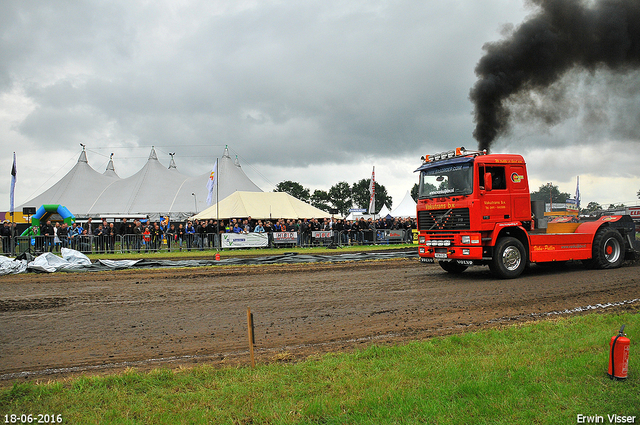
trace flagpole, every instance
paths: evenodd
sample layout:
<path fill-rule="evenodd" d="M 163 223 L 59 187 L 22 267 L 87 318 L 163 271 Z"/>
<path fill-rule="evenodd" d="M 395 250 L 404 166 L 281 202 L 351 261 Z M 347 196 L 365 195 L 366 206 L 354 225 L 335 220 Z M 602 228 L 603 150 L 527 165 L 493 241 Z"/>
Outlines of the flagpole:
<path fill-rule="evenodd" d="M 218 249 L 219 251 L 221 244 L 220 232 L 219 213 L 219 201 L 218 203 L 219 198 L 218 193 L 219 195 L 219 179 L 217 174 L 216 177 L 216 215 L 217 229 Z M 218 165 L 218 158 L 216 158 L 216 173 L 219 174 Z"/>
<path fill-rule="evenodd" d="M 15 185 L 17 177 L 16 160 L 16 155 L 14 151 L 13 154 L 12 177 L 10 194 L 11 196 L 10 202 L 11 216 L 11 243 L 10 245 L 11 255 L 15 255 L 15 232 L 16 228 L 14 214 L 14 199 Z"/>

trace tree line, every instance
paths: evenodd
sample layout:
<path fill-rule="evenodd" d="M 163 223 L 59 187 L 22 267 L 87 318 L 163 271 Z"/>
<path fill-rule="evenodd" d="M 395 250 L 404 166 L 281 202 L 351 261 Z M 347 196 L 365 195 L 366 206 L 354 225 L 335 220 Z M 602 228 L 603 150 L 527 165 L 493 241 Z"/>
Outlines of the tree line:
<path fill-rule="evenodd" d="M 371 179 L 363 179 L 352 184 L 343 181 L 335 184 L 327 191 L 315 189 L 312 194 L 310 190 L 299 183 L 287 180 L 277 184 L 273 192 L 284 192 L 317 208 L 327 212 L 337 210 L 338 214 L 346 217 L 349 213 L 349 209 L 354 208 L 359 208 L 368 209 L 370 196 L 369 189 Z M 388 195 L 385 186 L 375 182 L 375 212 L 378 213 L 384 205 L 390 210 L 392 206 L 392 197 Z"/>

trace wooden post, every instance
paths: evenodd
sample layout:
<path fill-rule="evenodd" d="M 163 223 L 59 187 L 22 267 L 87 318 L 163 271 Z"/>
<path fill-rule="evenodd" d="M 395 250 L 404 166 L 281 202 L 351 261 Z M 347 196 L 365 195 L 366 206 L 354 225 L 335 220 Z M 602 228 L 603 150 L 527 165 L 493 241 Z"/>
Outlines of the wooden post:
<path fill-rule="evenodd" d="M 254 345 L 255 343 L 254 332 L 253 315 L 251 311 L 249 306 L 247 309 L 248 332 L 248 337 L 250 350 L 251 366 L 255 368 Z"/>

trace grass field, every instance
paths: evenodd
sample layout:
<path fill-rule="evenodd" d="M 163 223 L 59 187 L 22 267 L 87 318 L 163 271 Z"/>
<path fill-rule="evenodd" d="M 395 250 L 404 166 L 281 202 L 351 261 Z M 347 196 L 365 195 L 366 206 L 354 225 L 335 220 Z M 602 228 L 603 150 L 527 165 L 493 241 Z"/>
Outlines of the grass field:
<path fill-rule="evenodd" d="M 65 423 L 162 424 L 211 423 L 248 424 L 264 423 L 283 424 L 311 423 L 370 424 L 386 423 L 483 424 L 579 424 L 579 415 L 601 417 L 604 423 L 609 423 L 608 415 L 635 416 L 635 423 L 640 423 L 640 375 L 634 342 L 640 337 L 640 313 L 633 311 L 622 314 L 595 314 L 515 325 L 504 328 L 429 339 L 396 346 L 374 346 L 355 352 L 324 355 L 293 364 L 283 363 L 260 364 L 256 368 L 240 367 L 215 368 L 204 366 L 174 371 L 161 369 L 146 373 L 131 370 L 105 377 L 82 377 L 40 384 L 20 383 L 0 392 L 0 419 L 4 422 L 8 415 L 58 415 Z M 626 324 L 626 330 L 632 342 L 628 380 L 612 382 L 606 374 L 610 339 L 622 325 Z"/>

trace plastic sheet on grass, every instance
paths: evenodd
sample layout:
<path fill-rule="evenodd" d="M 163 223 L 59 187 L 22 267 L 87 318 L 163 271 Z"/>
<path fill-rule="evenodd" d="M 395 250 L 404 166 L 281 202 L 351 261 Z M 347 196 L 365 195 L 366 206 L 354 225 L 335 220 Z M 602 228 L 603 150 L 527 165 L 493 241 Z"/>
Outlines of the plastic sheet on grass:
<path fill-rule="evenodd" d="M 219 260 L 209 259 L 185 260 L 159 260 L 149 259 L 127 260 L 99 260 L 92 263 L 88 257 L 80 252 L 66 248 L 62 248 L 60 257 L 52 253 L 45 253 L 33 259 L 18 259 L 12 260 L 5 257 L 0 257 L 0 275 L 30 272 L 84 272 L 129 269 L 198 267 L 207 266 L 246 265 L 284 264 L 358 261 L 417 257 L 415 250 L 382 252 L 369 252 L 321 255 L 300 255 L 294 252 L 282 255 L 267 256 L 247 258 L 228 258 Z"/>

